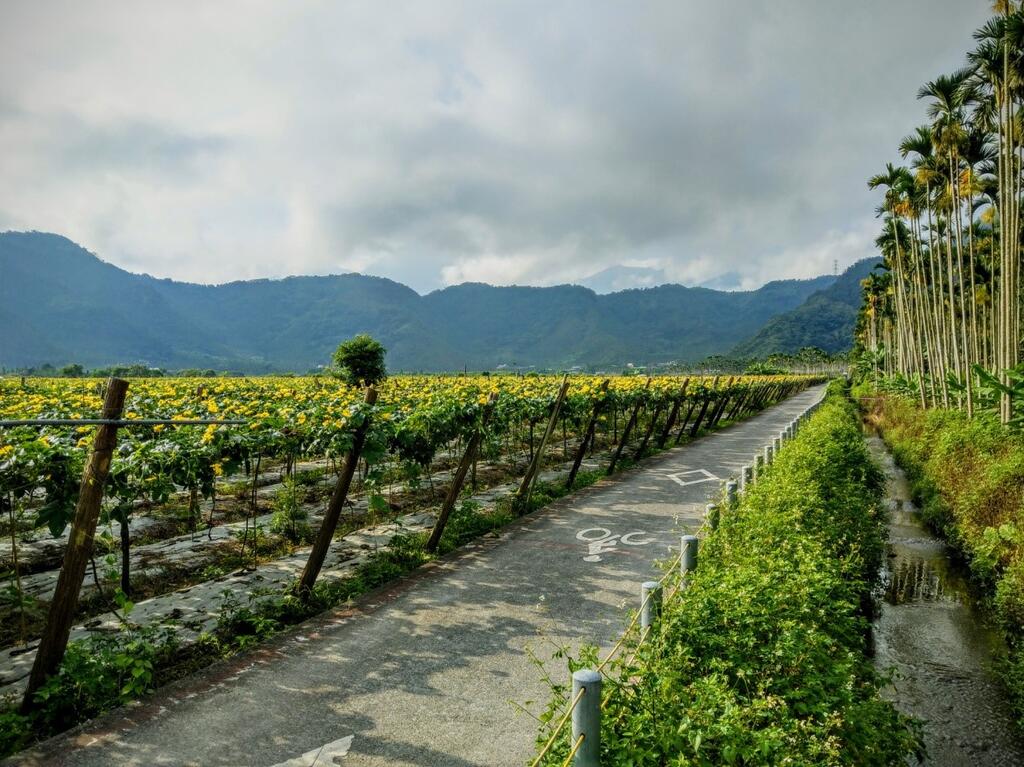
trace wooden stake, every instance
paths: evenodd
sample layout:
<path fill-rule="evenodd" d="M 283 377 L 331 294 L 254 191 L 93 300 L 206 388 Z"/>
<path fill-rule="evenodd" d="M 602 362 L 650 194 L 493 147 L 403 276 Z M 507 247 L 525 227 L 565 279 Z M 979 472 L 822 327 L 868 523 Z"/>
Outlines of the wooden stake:
<path fill-rule="evenodd" d="M 728 392 L 729 387 L 733 384 L 734 377 L 730 377 L 724 388 L 722 398 L 717 407 L 713 412 L 712 416 L 708 422 L 708 428 L 714 428 L 721 418 L 725 408 L 729 402 L 730 396 Z"/>
<path fill-rule="evenodd" d="M 613 474 L 616 466 L 625 448 L 632 430 L 635 426 L 638 418 L 639 412 L 643 404 L 642 400 L 637 402 L 623 431 L 623 434 L 606 472 L 607 476 Z M 648 377 L 644 392 L 649 389 L 652 379 Z"/>
<path fill-rule="evenodd" d="M 697 405 L 697 401 L 696 399 L 691 402 L 686 415 L 681 424 L 675 440 L 674 444 L 678 446 L 686 433 L 687 425 L 691 416 Z"/>
<path fill-rule="evenodd" d="M 742 411 L 745 404 L 750 400 L 754 387 L 750 387 L 744 392 L 731 409 L 727 417 L 728 420 L 735 420 Z"/>
<path fill-rule="evenodd" d="M 26 712 L 35 706 L 34 696 L 49 676 L 57 671 L 64 657 L 87 565 L 91 557 L 96 527 L 102 503 L 104 485 L 109 473 L 118 429 L 117 425 L 102 425 L 96 432 L 91 453 L 84 469 L 68 542 L 53 598 L 50 604 L 47 620 L 37 651 L 22 704 L 22 711 Z M 127 380 L 112 377 L 108 380 L 101 418 L 114 421 L 121 417 L 128 386 Z"/>
<path fill-rule="evenodd" d="M 684 382 L 678 397 L 675 400 L 669 416 L 656 444 L 659 449 L 662 449 L 668 441 L 671 431 L 676 422 L 680 408 L 684 399 L 689 382 L 689 377 Z"/>
<path fill-rule="evenodd" d="M 355 473 L 370 425 L 370 417 L 368 413 L 363 422 L 355 432 L 352 446 L 346 455 L 338 480 L 331 497 L 315 542 L 303 571 L 297 590 L 300 597 L 306 600 L 310 596 L 329 549 Z M 367 388 L 364 401 L 367 406 L 375 405 L 377 398 L 377 390 L 371 386 Z"/>
<path fill-rule="evenodd" d="M 520 514 L 525 513 L 536 478 L 539 473 L 540 466 L 546 446 L 557 424 L 558 417 L 569 387 L 568 375 L 564 375 L 562 382 L 554 403 L 547 427 L 519 488 L 516 495 L 514 504 L 517 508 Z"/>
<path fill-rule="evenodd" d="M 569 474 L 566 485 L 567 489 L 572 489 L 574 482 L 587 451 L 595 436 L 597 422 L 604 404 L 604 394 L 609 386 L 610 380 L 606 378 L 599 387 L 599 395 L 593 409 L 582 439 L 574 457 L 574 462 Z"/>
<path fill-rule="evenodd" d="M 497 395 L 492 392 L 483 411 L 480 427 L 474 431 L 468 442 L 464 455 L 455 474 L 451 485 L 441 508 L 433 529 L 426 545 L 426 550 L 431 553 L 435 552 L 439 544 L 449 517 L 457 502 L 470 467 L 475 464 L 477 452 L 483 437 L 483 433 L 490 419 L 497 401 Z"/>
<path fill-rule="evenodd" d="M 700 412 L 692 426 L 689 434 L 691 438 L 696 436 L 705 415 L 711 402 L 716 398 L 714 393 L 716 390 L 719 376 L 715 376 L 712 382 L 709 393 L 703 402 Z"/>
<path fill-rule="evenodd" d="M 664 408 L 664 403 L 658 403 L 653 414 L 650 422 L 640 444 L 634 454 L 634 461 L 639 459 L 643 454 L 646 449 L 655 427 L 659 416 Z"/>

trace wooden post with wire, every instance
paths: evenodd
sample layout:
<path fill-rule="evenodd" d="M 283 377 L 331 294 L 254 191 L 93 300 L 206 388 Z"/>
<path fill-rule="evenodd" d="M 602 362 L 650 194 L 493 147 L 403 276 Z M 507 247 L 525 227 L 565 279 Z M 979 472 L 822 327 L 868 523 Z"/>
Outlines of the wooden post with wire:
<path fill-rule="evenodd" d="M 715 376 L 708 393 L 704 400 L 700 411 L 690 430 L 689 435 L 692 438 L 696 437 L 702 422 L 712 401 L 716 399 L 715 391 L 717 387 L 719 376 Z"/>
<path fill-rule="evenodd" d="M 604 379 L 600 385 L 597 398 L 582 439 L 574 457 L 574 461 L 566 483 L 566 488 L 571 490 L 583 460 L 595 437 L 597 422 L 605 403 L 604 397 L 610 383 L 610 379 Z"/>
<path fill-rule="evenodd" d="M 298 595 L 305 600 L 310 596 L 329 549 L 355 473 L 371 422 L 371 413 L 366 413 L 361 424 L 356 429 L 351 447 L 345 456 L 343 465 L 323 519 L 318 535 L 302 573 L 297 589 Z M 377 399 L 377 390 L 372 386 L 367 388 L 364 401 L 368 408 L 373 406 Z"/>
<path fill-rule="evenodd" d="M 84 469 L 66 550 L 54 594 L 49 606 L 48 616 L 37 651 L 22 704 L 22 712 L 33 709 L 35 694 L 49 677 L 57 671 L 64 657 L 87 566 L 92 554 L 95 532 L 101 508 L 104 485 L 109 474 L 118 431 L 117 424 L 104 424 L 97 429 L 91 453 Z M 129 384 L 127 380 L 111 377 L 107 384 L 102 413 L 103 420 L 117 420 L 121 416 Z"/>
<path fill-rule="evenodd" d="M 656 407 L 644 436 L 640 444 L 634 454 L 634 461 L 640 459 L 646 450 L 651 437 L 656 426 L 657 421 L 665 405 L 659 402 Z"/>
<path fill-rule="evenodd" d="M 676 436 L 674 444 L 678 446 L 680 444 L 686 433 L 688 423 L 697 405 L 698 400 L 694 398 L 691 402 L 686 415 L 681 422 L 679 430 Z"/>
<path fill-rule="evenodd" d="M 723 388 L 721 394 L 707 421 L 706 428 L 713 429 L 717 424 L 730 398 L 729 389 L 733 382 L 734 378 L 730 377 Z"/>
<path fill-rule="evenodd" d="M 689 382 L 689 377 L 684 382 L 678 397 L 674 400 L 673 405 L 662 431 L 656 443 L 658 449 L 663 449 L 669 438 L 672 430 L 677 420 L 679 411 L 684 400 Z"/>
<path fill-rule="evenodd" d="M 529 499 L 538 474 L 546 446 L 556 426 L 559 415 L 570 385 L 569 376 L 565 375 L 558 391 L 547 426 L 540 443 L 535 451 L 526 473 L 514 498 L 514 505 L 518 514 L 522 515 L 528 509 Z"/>
<path fill-rule="evenodd" d="M 616 466 L 621 457 L 633 429 L 637 422 L 640 410 L 643 404 L 642 400 L 639 400 L 634 407 L 630 417 L 623 431 L 621 439 L 606 471 L 607 476 L 613 474 Z M 652 379 L 648 377 L 644 390 L 645 392 L 649 389 Z"/>
<path fill-rule="evenodd" d="M 468 472 L 475 460 L 485 430 L 494 410 L 497 400 L 497 394 L 491 393 L 482 413 L 480 426 L 474 431 L 469 440 L 463 457 L 458 467 L 429 538 L 425 547 L 427 551 L 431 553 L 435 552 L 439 544 L 449 517 L 457 502 Z"/>

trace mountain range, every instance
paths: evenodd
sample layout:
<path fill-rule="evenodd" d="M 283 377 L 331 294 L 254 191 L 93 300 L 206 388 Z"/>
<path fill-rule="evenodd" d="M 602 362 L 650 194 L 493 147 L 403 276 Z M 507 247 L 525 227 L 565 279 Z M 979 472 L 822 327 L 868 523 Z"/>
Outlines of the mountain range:
<path fill-rule="evenodd" d="M 849 301 L 857 275 L 771 282 L 754 291 L 731 292 L 669 284 L 600 295 L 583 286 L 498 287 L 477 283 L 460 284 L 423 295 L 389 279 L 353 274 L 254 280 L 215 285 L 198 285 L 130 273 L 105 262 L 63 236 L 39 232 L 0 232 L 0 367 L 12 368 L 76 362 L 88 367 L 138 363 L 174 369 L 188 367 L 228 369 L 251 373 L 310 369 L 328 362 L 337 343 L 359 332 L 371 333 L 389 349 L 387 364 L 391 370 L 426 371 L 512 367 L 616 369 L 628 363 L 647 365 L 672 361 L 691 362 L 735 349 L 760 349 L 793 343 L 839 349 L 848 346 L 859 294 Z M 818 323 L 808 339 L 806 313 Z M 850 269 L 863 271 L 867 261 Z"/>

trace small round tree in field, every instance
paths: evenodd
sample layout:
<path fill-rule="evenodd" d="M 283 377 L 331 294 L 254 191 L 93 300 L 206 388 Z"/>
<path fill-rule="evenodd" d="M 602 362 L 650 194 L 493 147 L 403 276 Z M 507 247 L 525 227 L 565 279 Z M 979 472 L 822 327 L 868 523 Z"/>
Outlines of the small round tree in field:
<path fill-rule="evenodd" d="M 367 334 L 360 334 L 340 344 L 334 354 L 333 359 L 338 375 L 352 386 L 373 385 L 386 378 L 386 369 L 384 359 L 387 350 L 382 344 Z"/>

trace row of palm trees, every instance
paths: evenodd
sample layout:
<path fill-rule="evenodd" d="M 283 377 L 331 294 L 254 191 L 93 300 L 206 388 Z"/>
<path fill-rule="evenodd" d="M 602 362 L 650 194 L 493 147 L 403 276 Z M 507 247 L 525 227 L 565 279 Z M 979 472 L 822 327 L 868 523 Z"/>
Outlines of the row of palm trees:
<path fill-rule="evenodd" d="M 876 241 L 887 268 L 864 281 L 865 300 L 858 328 L 858 339 L 877 368 L 912 381 L 923 406 L 961 407 L 972 416 L 979 405 L 992 401 L 1004 423 L 1013 419 L 1013 386 L 1021 380 L 1018 369 L 1021 341 L 1021 195 L 1024 190 L 1024 13 L 1021 0 L 996 2 L 996 16 L 975 33 L 976 46 L 963 69 L 925 84 L 917 96 L 927 103 L 928 124 L 915 128 L 898 146 L 908 166 L 888 166 L 867 183 L 885 193 L 879 211 L 885 227 Z"/>

